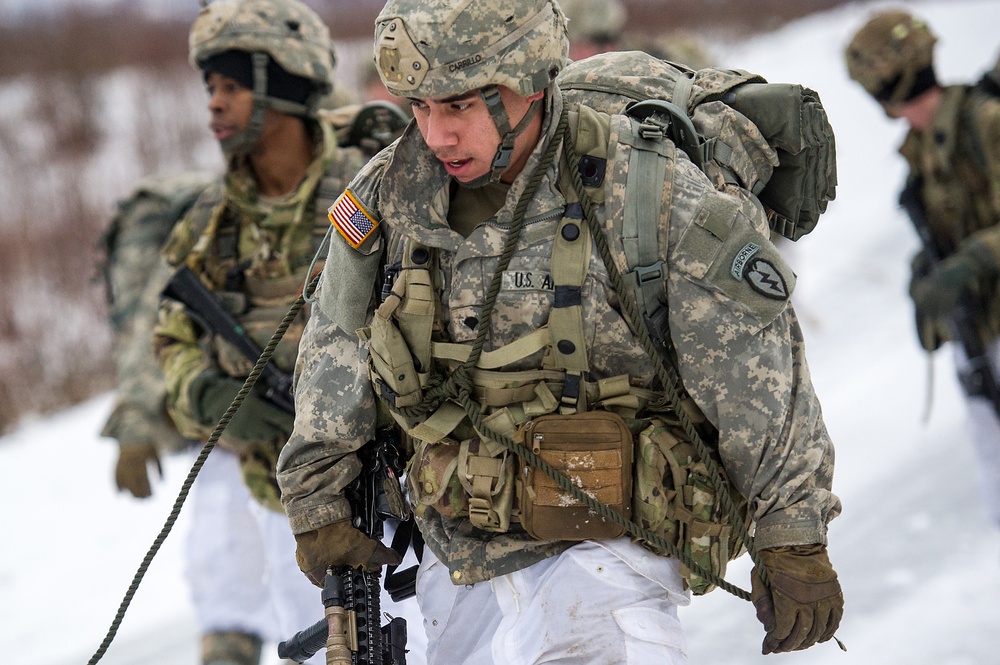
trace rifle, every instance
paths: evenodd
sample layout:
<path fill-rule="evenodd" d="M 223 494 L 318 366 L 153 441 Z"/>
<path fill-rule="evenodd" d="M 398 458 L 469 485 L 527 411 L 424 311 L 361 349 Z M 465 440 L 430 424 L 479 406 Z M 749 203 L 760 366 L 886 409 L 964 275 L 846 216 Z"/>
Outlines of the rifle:
<path fill-rule="evenodd" d="M 205 286 L 195 273 L 186 266 L 182 266 L 175 272 L 162 291 L 162 295 L 182 303 L 190 314 L 205 328 L 211 332 L 218 335 L 234 346 L 242 354 L 252 362 L 256 362 L 262 353 L 262 349 L 246 332 L 242 325 L 225 309 L 219 301 Z M 292 396 L 292 378 L 269 362 L 263 368 L 261 376 L 264 388 L 263 394 L 266 399 L 287 412 L 294 414 L 294 400 Z"/>
<path fill-rule="evenodd" d="M 953 338 L 961 344 L 968 360 L 968 367 L 958 376 L 965 393 L 971 397 L 980 397 L 988 399 L 1000 417 L 1000 385 L 993 371 L 987 349 L 977 330 L 975 314 L 977 309 L 967 293 L 960 297 L 949 321 Z M 921 199 L 922 177 L 911 177 L 899 196 L 899 202 L 913 224 L 921 240 L 925 255 L 934 266 L 947 258 L 948 252 L 934 236 L 926 217 L 926 211 Z"/>
<path fill-rule="evenodd" d="M 407 633 L 405 619 L 396 617 L 380 628 L 380 570 L 368 571 L 347 566 L 338 566 L 327 569 L 322 596 L 326 617 L 278 645 L 278 657 L 302 663 L 326 645 L 328 665 L 405 665 Z M 403 467 L 394 429 L 378 431 L 374 441 L 370 441 L 357 452 L 363 464 L 359 476 L 344 493 L 351 504 L 355 526 L 369 537 L 379 540 L 384 536 L 383 525 L 385 519 L 399 519 L 405 524 L 413 519 L 403 499 L 398 479 Z M 408 596 L 394 594 L 394 601 Z M 334 627 L 334 635 L 328 634 L 331 623 Z M 411 569 L 400 574 L 406 576 Z"/>

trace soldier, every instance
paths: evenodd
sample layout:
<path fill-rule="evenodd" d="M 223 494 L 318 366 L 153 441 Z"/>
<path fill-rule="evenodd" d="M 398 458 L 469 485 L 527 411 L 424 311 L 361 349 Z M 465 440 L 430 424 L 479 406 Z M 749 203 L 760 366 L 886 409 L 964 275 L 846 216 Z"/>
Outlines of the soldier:
<path fill-rule="evenodd" d="M 1000 526 L 1000 394 L 989 395 L 990 375 L 1000 378 L 1000 291 L 997 280 L 1000 269 L 1000 118 L 1000 90 L 988 74 L 978 85 L 943 85 L 937 81 L 934 65 L 935 37 L 924 21 L 901 10 L 877 13 L 854 36 L 844 51 L 849 75 L 870 94 L 890 118 L 905 120 L 910 128 L 899 150 L 909 168 L 904 198 L 914 206 L 924 248 L 913 258 L 909 292 L 914 304 L 918 341 L 929 354 L 952 340 L 960 377 L 966 396 L 969 430 L 981 460 L 979 467 L 987 513 Z"/>
<path fill-rule="evenodd" d="M 339 233 L 330 246 L 315 308 L 302 336 L 297 366 L 295 430 L 279 457 L 278 478 L 302 570 L 316 583 L 331 564 L 374 568 L 398 561 L 398 555 L 355 529 L 344 489 L 359 472 L 358 450 L 391 415 L 411 446 L 406 487 L 426 546 L 417 579 L 417 599 L 428 635 L 428 663 L 686 663 L 678 606 L 690 602 L 679 560 L 657 555 L 535 478 L 537 468 L 519 463 L 533 448 L 574 477 L 584 495 L 657 503 L 667 480 L 646 465 L 670 443 L 669 424 L 701 413 L 714 428 L 723 469 L 746 499 L 757 533 L 753 599 L 765 628 L 764 653 L 803 649 L 832 637 L 841 618 L 843 598 L 826 550 L 827 524 L 841 509 L 831 489 L 833 450 L 808 373 L 799 326 L 786 294 L 770 299 L 729 274 L 745 249 L 772 269 L 773 285 L 789 284 L 791 273 L 768 240 L 764 209 L 751 196 L 722 193 L 678 150 L 666 165 L 669 196 L 657 181 L 650 201 L 653 260 L 665 266 L 673 360 L 691 397 L 665 407 L 664 358 L 621 307 L 635 295 L 611 278 L 622 258 L 621 208 L 630 190 L 625 163 L 582 159 L 576 150 L 585 136 L 594 151 L 624 148 L 609 135 L 607 119 L 581 105 L 570 116 L 555 77 L 568 62 L 565 18 L 554 0 L 515 0 L 503 6 L 447 0 L 390 0 L 376 20 L 375 57 L 387 89 L 409 99 L 416 119 L 398 141 L 371 160 L 333 205 L 330 217 Z"/>
<path fill-rule="evenodd" d="M 159 253 L 172 228 L 214 178 L 208 174 L 188 173 L 146 179 L 122 202 L 104 237 L 107 252 L 105 275 L 109 293 L 109 317 L 114 331 L 118 384 L 116 404 L 101 434 L 118 441 L 119 454 L 114 471 L 117 488 L 141 499 L 151 496 L 150 468 L 161 474 L 160 457 L 167 453 L 193 452 L 194 443 L 181 436 L 166 413 L 164 379 L 153 354 L 151 342 L 160 294 L 171 272 Z M 249 510 L 249 493 L 240 476 L 237 455 L 220 449 L 204 464 L 191 498 L 191 517 L 185 552 L 185 572 L 198 620 L 202 664 L 258 663 L 263 636 L 273 639 L 281 629 L 268 598 L 259 532 Z"/>
<path fill-rule="evenodd" d="M 318 105 L 332 98 L 334 58 L 328 29 L 314 11 L 296 0 L 217 0 L 203 7 L 190 32 L 190 62 L 204 79 L 209 96 L 210 126 L 227 159 L 226 175 L 208 187 L 174 229 L 163 250 L 171 267 L 189 269 L 262 348 L 300 293 L 310 273 L 310 265 L 328 227 L 325 210 L 368 157 L 359 148 L 338 146 L 337 129 Z M 223 529 L 226 505 L 251 497 L 249 518 L 257 544 L 233 541 L 211 554 L 220 575 L 229 567 L 260 565 L 266 585 L 261 598 L 232 597 L 244 610 L 243 623 L 230 627 L 245 636 L 241 650 L 225 645 L 207 645 L 205 663 L 257 663 L 261 641 L 283 640 L 323 617 L 319 595 L 294 567 L 294 542 L 279 500 L 273 471 L 278 452 L 291 430 L 292 414 L 279 405 L 282 395 L 251 392 L 209 457 L 202 476 L 225 463 L 230 477 L 240 477 L 240 482 L 214 497 L 219 529 Z M 254 362 L 174 298 L 163 299 L 154 336 L 155 352 L 166 381 L 166 406 L 178 430 L 186 437 L 204 442 L 241 387 Z M 288 330 L 272 361 L 280 372 L 291 372 L 305 315 L 301 314 Z M 260 614 L 275 616 L 277 626 L 260 623 Z M 321 654 L 308 662 L 324 662 Z M 174 287 L 171 296 L 183 297 Z"/>
<path fill-rule="evenodd" d="M 693 69 L 699 69 L 711 66 L 714 59 L 701 39 L 689 32 L 677 30 L 652 38 L 625 34 L 628 8 L 619 0 L 560 0 L 559 3 L 567 17 L 570 41 L 569 58 L 575 61 L 597 54 L 611 51 L 640 50 L 659 58 L 683 64 Z"/>

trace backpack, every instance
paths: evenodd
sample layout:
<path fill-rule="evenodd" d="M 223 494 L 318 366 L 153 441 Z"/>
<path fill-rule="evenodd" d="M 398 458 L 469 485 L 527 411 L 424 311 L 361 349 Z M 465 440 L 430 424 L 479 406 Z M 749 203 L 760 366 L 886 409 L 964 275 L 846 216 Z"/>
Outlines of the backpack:
<path fill-rule="evenodd" d="M 754 193 L 767 210 L 772 230 L 793 241 L 812 231 L 834 195 L 837 182 L 834 133 L 817 93 L 800 85 L 767 83 L 762 77 L 745 71 L 710 68 L 695 70 L 636 51 L 608 53 L 572 63 L 560 73 L 557 83 L 572 111 L 579 103 L 609 115 L 627 113 L 640 119 L 653 118 L 666 125 L 672 141 L 721 188 L 729 183 Z"/>
<path fill-rule="evenodd" d="M 100 247 L 103 251 L 103 259 L 98 266 L 98 272 L 103 279 L 112 322 L 116 328 L 122 326 L 122 320 L 131 315 L 131 311 L 120 311 L 119 301 L 123 298 L 127 301 L 135 298 L 137 294 L 120 294 L 110 271 L 122 261 L 123 253 L 134 247 L 146 247 L 155 248 L 157 252 L 169 236 L 176 222 L 184 216 L 215 177 L 198 171 L 168 175 L 149 177 L 139 183 L 129 195 L 118 203 L 116 212 L 100 239 Z M 142 273 L 150 266 L 141 266 Z M 141 267 L 128 265 L 128 269 Z"/>

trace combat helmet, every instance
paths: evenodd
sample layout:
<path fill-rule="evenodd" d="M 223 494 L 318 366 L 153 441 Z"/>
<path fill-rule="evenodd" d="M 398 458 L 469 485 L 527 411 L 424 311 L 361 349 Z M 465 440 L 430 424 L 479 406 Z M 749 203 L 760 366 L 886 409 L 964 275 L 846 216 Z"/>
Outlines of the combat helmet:
<path fill-rule="evenodd" d="M 900 10 L 894 10 L 877 14 L 855 34 L 845 51 L 845 57 L 850 77 L 861 85 L 878 101 L 886 105 L 893 105 L 909 101 L 937 84 L 933 64 L 933 52 L 936 39 L 924 21 Z"/>
<path fill-rule="evenodd" d="M 621 0 L 558 0 L 568 20 L 568 32 L 571 43 L 582 40 L 599 44 L 609 44 L 619 41 L 626 22 L 627 12 Z"/>
<path fill-rule="evenodd" d="M 497 88 L 504 85 L 525 98 L 549 89 L 558 73 L 568 62 L 568 40 L 565 15 L 554 0 L 510 0 L 500 3 L 459 0 L 389 0 L 376 19 L 374 56 L 380 78 L 392 95 L 426 99 L 437 99 L 479 90 L 486 102 L 501 139 L 491 172 L 479 182 L 465 184 L 474 186 L 496 181 L 509 164 L 515 140 L 542 105 L 536 100 L 517 127 L 512 129 Z"/>
<path fill-rule="evenodd" d="M 329 30 L 317 14 L 298 0 L 216 0 L 204 6 L 192 26 L 189 37 L 189 60 L 196 69 L 206 73 L 214 69 L 240 80 L 254 91 L 255 106 L 249 129 L 230 139 L 230 145 L 222 145 L 226 153 L 247 148 L 258 139 L 265 107 L 269 107 L 281 112 L 314 118 L 321 99 L 332 92 L 335 60 Z"/>

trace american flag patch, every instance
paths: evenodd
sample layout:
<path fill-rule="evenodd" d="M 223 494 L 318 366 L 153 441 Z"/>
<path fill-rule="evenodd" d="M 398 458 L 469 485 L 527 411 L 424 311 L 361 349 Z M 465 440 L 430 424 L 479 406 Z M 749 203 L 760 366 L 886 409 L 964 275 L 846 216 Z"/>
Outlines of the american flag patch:
<path fill-rule="evenodd" d="M 331 222 L 352 247 L 357 249 L 378 226 L 378 222 L 367 214 L 349 190 L 345 190 L 331 207 L 328 215 Z"/>

